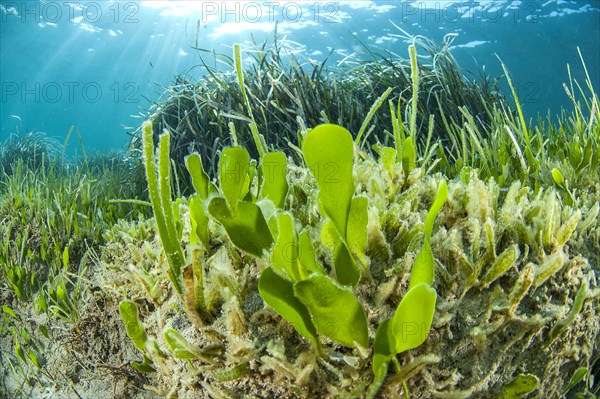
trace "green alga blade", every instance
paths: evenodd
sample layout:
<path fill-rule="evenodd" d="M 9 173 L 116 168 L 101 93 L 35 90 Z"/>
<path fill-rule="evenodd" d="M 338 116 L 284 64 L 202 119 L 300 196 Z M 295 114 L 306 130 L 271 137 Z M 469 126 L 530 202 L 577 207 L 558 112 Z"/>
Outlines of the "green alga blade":
<path fill-rule="evenodd" d="M 193 345 L 189 344 L 187 340 L 179 333 L 173 329 L 167 329 L 164 333 L 164 338 L 173 353 L 175 358 L 180 359 L 195 359 L 199 357 L 196 349 Z"/>
<path fill-rule="evenodd" d="M 434 222 L 437 215 L 446 201 L 448 194 L 448 189 L 446 181 L 442 180 L 439 185 L 436 197 L 427 215 L 424 230 L 424 243 L 412 266 L 409 287 L 410 289 L 420 284 L 425 283 L 432 286 L 434 279 L 434 260 L 430 243 Z"/>
<path fill-rule="evenodd" d="M 408 291 L 401 301 L 396 310 L 392 319 L 392 330 L 396 344 L 392 351 L 393 355 L 399 353 L 418 347 L 426 340 L 432 323 L 437 295 L 435 290 L 426 284 L 420 284 Z"/>
<path fill-rule="evenodd" d="M 364 264 L 365 252 L 367 244 L 368 205 L 368 198 L 364 196 L 357 196 L 352 199 L 350 211 L 347 226 L 347 232 L 346 243 L 347 241 L 349 251 L 353 254 Z"/>
<path fill-rule="evenodd" d="M 413 137 L 407 137 L 403 142 L 401 157 L 403 170 L 406 178 L 416 166 L 416 150 Z"/>
<path fill-rule="evenodd" d="M 364 348 L 368 347 L 368 331 L 366 317 L 362 307 L 350 288 L 341 286 L 328 276 L 320 275 L 312 275 L 308 279 L 298 282 L 294 286 L 294 292 L 297 298 L 307 307 L 313 322 L 320 333 L 341 344 L 352 347 L 358 345 Z"/>
<path fill-rule="evenodd" d="M 343 285 L 349 285 L 355 287 L 358 283 L 360 279 L 360 271 L 354 259 L 350 253 L 344 241 L 338 240 L 334 252 L 334 263 L 335 275 L 338 282 Z"/>
<path fill-rule="evenodd" d="M 391 330 L 392 324 L 391 325 L 392 319 L 387 319 L 378 326 L 373 346 L 373 360 L 372 367 L 374 375 L 374 380 L 370 388 L 367 397 L 369 398 L 373 398 L 383 383 L 386 377 L 390 360 L 391 360 L 394 355 L 394 351 L 396 344 L 395 338 Z"/>
<path fill-rule="evenodd" d="M 529 393 L 536 389 L 539 384 L 539 380 L 538 377 L 532 374 L 520 374 L 510 383 L 504 386 L 502 390 L 502 394 L 500 399 L 520 399 L 525 397 Z"/>
<path fill-rule="evenodd" d="M 219 162 L 219 177 L 220 187 L 230 207 L 234 210 L 238 200 L 245 198 L 249 185 L 249 179 L 248 175 L 250 160 L 248 152 L 243 147 L 233 147 L 224 149 Z"/>
<path fill-rule="evenodd" d="M 435 200 L 428 212 L 426 219 L 425 226 L 425 236 L 431 238 L 433 227 L 434 221 L 445 202 L 448 196 L 448 187 L 446 181 L 442 180 L 439 185 Z"/>
<path fill-rule="evenodd" d="M 511 268 L 512 268 L 518 259 L 520 252 L 518 245 L 514 244 L 506 249 L 498 256 L 494 262 L 487 271 L 484 276 L 480 283 L 481 287 L 486 287 L 496 280 L 502 276 Z"/>
<path fill-rule="evenodd" d="M 287 275 L 292 281 L 297 281 L 306 276 L 301 276 L 298 266 L 298 260 L 297 239 L 295 229 L 294 220 L 290 212 L 279 212 L 276 216 L 278 236 L 271 253 L 271 262 L 273 266 Z"/>
<path fill-rule="evenodd" d="M 207 199 L 209 192 L 209 185 L 210 181 L 209 177 L 204 170 L 202 164 L 200 155 L 197 153 L 193 153 L 185 158 L 186 167 L 190 175 L 192 180 L 192 184 L 195 190 L 200 196 L 203 199 Z"/>
<path fill-rule="evenodd" d="M 200 242 L 205 249 L 209 249 L 209 232 L 208 228 L 209 220 L 204 204 L 204 200 L 202 199 L 200 194 L 195 194 L 190 197 L 189 204 L 189 209 L 192 228 L 190 236 L 190 242 L 194 245 Z"/>
<path fill-rule="evenodd" d="M 397 158 L 397 153 L 395 149 L 390 147 L 383 147 L 380 152 L 380 158 L 382 162 L 384 168 L 388 173 L 393 174 L 393 173 Z"/>
<path fill-rule="evenodd" d="M 128 301 L 122 301 L 119 306 L 119 311 L 124 322 L 127 334 L 139 350 L 145 353 L 146 349 L 146 345 L 148 338 L 144 328 L 139 320 L 137 307 L 134 302 Z"/>
<path fill-rule="evenodd" d="M 435 265 L 430 242 L 426 237 L 419 252 L 415 258 L 411 271 L 411 276 L 409 284 L 409 288 L 414 288 L 416 285 L 425 283 L 429 285 L 433 284 L 434 278 L 434 263 Z"/>
<path fill-rule="evenodd" d="M 259 294 L 264 301 L 294 327 L 298 333 L 310 341 L 316 349 L 318 347 L 318 343 L 315 326 L 313 324 L 307 308 L 294 294 L 294 287 L 292 282 L 278 275 L 272 268 L 268 267 L 262 273 L 258 285 Z"/>
<path fill-rule="evenodd" d="M 315 256 L 313 244 L 312 240 L 309 235 L 308 231 L 304 230 L 298 237 L 298 253 L 299 261 L 303 268 L 309 273 L 325 274 L 323 267 L 315 260 Z"/>
<path fill-rule="evenodd" d="M 588 372 L 588 368 L 586 367 L 579 367 L 574 373 L 570 381 L 566 387 L 563 391 L 561 396 L 566 396 L 567 393 L 580 382 L 581 382 Z"/>
<path fill-rule="evenodd" d="M 260 192 L 260 198 L 268 198 L 272 200 L 277 208 L 283 208 L 288 190 L 288 185 L 286 177 L 287 169 L 287 160 L 285 154 L 282 152 L 271 152 L 264 155 L 265 156 L 261 159 L 262 179 L 262 184 Z"/>
<path fill-rule="evenodd" d="M 235 216 L 230 210 L 224 198 L 218 197 L 213 197 L 208 206 L 209 214 L 222 224 L 233 244 L 240 249 L 257 257 L 261 257 L 265 251 L 269 251 L 273 241 L 270 231 L 259 206 L 253 203 L 238 201 L 236 205 L 237 210 Z"/>
<path fill-rule="evenodd" d="M 319 190 L 319 198 L 326 214 L 334 223 L 339 232 L 341 237 L 346 237 L 346 226 L 352 198 L 354 192 L 353 171 L 354 143 L 351 134 L 345 129 L 339 126 L 331 124 L 325 124 L 316 127 L 309 132 L 303 141 L 302 150 L 306 163 L 315 177 Z"/>

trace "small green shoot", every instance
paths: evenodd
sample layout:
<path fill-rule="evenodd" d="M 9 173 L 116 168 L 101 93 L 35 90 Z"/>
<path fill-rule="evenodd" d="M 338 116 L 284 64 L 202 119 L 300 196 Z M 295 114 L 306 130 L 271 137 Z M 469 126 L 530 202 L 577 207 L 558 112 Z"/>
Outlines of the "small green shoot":
<path fill-rule="evenodd" d="M 423 245 L 419 253 L 416 257 L 411 270 L 409 289 L 423 283 L 432 285 L 434 278 L 434 261 L 430 243 L 434 222 L 437 215 L 446 201 L 448 194 L 448 189 L 446 181 L 442 180 L 439 185 L 436 197 L 427 215 L 424 230 L 424 240 Z"/>
<path fill-rule="evenodd" d="M 304 230 L 298 237 L 298 260 L 302 266 L 306 271 L 310 273 L 325 274 L 325 270 L 324 270 L 322 265 L 315 260 L 315 255 L 313 246 L 313 242 L 309 235 L 308 231 Z"/>
<path fill-rule="evenodd" d="M 589 371 L 587 367 L 580 367 L 574 372 L 572 377 L 565 389 L 563 391 L 561 395 L 561 397 L 566 397 L 566 394 L 574 387 L 583 380 L 586 375 L 587 375 Z"/>
<path fill-rule="evenodd" d="M 193 186 L 195 190 L 202 199 L 207 199 L 208 195 L 213 192 L 216 192 L 216 188 L 210 181 L 210 179 L 203 167 L 200 154 L 196 153 L 193 153 L 185 158 L 186 167 L 191 177 Z"/>
<path fill-rule="evenodd" d="M 480 284 L 481 288 L 486 288 L 493 282 L 499 278 L 503 275 L 513 266 L 514 266 L 520 254 L 519 248 L 516 243 L 505 250 L 498 256 L 494 262 L 490 267 L 484 276 Z"/>
<path fill-rule="evenodd" d="M 209 229 L 208 227 L 209 223 L 209 219 L 205 205 L 205 201 L 198 193 L 192 195 L 189 200 L 188 207 L 189 207 L 191 227 L 192 232 L 190 235 L 190 244 L 195 245 L 201 244 L 206 249 L 208 249 L 210 244 Z"/>
<path fill-rule="evenodd" d="M 127 334 L 135 345 L 142 353 L 146 353 L 146 347 L 148 340 L 146 332 L 140 321 L 137 306 L 132 301 L 122 301 L 119 306 L 119 312 L 124 321 Z"/>
<path fill-rule="evenodd" d="M 200 359 L 204 357 L 200 349 L 189 343 L 180 333 L 173 329 L 170 328 L 165 330 L 163 336 L 169 347 L 173 353 L 173 356 L 178 359 L 190 360 L 195 359 Z"/>
<path fill-rule="evenodd" d="M 588 292 L 588 285 L 587 281 L 584 281 L 579 288 L 576 294 L 573 305 L 568 315 L 562 319 L 558 320 L 552 329 L 550 333 L 551 338 L 550 343 L 551 343 L 573 322 L 577 316 L 581 311 Z"/>

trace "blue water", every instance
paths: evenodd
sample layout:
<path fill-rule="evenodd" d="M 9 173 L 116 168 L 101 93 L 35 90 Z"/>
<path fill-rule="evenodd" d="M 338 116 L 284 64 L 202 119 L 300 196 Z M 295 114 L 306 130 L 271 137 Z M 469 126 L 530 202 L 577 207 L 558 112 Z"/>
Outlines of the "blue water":
<path fill-rule="evenodd" d="M 62 142 L 72 125 L 77 128 L 88 152 L 124 148 L 128 140 L 128 135 L 142 120 L 137 118 L 161 92 L 161 86 L 171 84 L 175 75 L 184 74 L 198 80 L 203 73 L 195 46 L 230 55 L 235 41 L 250 49 L 251 34 L 258 43 L 272 36 L 276 21 L 280 34 L 300 45 L 305 56 L 320 62 L 333 50 L 328 63 L 329 67 L 367 54 L 354 36 L 370 46 L 406 57 L 408 44 L 399 28 L 411 35 L 422 35 L 439 42 L 448 34 L 459 34 L 453 40 L 453 53 L 468 77 L 477 77 L 482 70 L 496 78 L 503 74 L 498 56 L 508 67 L 528 116 L 559 112 L 561 107 L 572 108 L 561 84 L 568 79 L 567 64 L 571 64 L 572 76 L 583 84 L 585 78 L 577 50 L 579 46 L 596 90 L 600 82 L 600 5 L 598 1 L 524 1 L 495 1 L 309 2 L 141 1 L 54 2 L 50 1 L 0 1 L 0 142 L 13 133 L 39 129 Z"/>

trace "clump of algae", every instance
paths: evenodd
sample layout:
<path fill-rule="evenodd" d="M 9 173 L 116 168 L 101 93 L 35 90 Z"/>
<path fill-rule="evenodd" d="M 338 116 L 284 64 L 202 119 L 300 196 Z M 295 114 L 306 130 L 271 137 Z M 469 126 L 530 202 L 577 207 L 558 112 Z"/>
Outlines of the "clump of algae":
<path fill-rule="evenodd" d="M 428 134 L 436 123 L 446 127 L 447 141 L 438 141 L 431 135 L 421 136 L 414 112 L 418 97 L 389 102 L 390 140 L 377 144 L 372 152 L 355 145 L 352 170 L 353 198 L 367 198 L 364 255 L 358 262 L 366 268 L 351 291 L 365 314 L 369 343 L 363 347 L 341 344 L 329 330 L 337 326 L 318 326 L 317 345 L 261 296 L 260 277 L 276 261 L 247 250 L 242 235 L 232 234 L 232 221 L 197 204 L 224 196 L 222 179 L 194 183 L 196 194 L 172 199 L 171 188 L 177 181 L 156 180 L 163 195 L 158 199 L 174 233 L 167 246 L 155 219 L 120 221 L 106 231 L 98 257 L 94 257 L 88 302 L 75 326 L 68 331 L 74 352 L 89 357 L 75 356 L 89 374 L 94 368 L 109 370 L 114 378 L 126 381 L 128 397 L 231 398 L 359 398 L 375 395 L 380 398 L 480 398 L 561 397 L 572 381 L 585 380 L 576 387 L 580 395 L 598 395 L 591 373 L 598 356 L 599 319 L 598 256 L 600 249 L 598 162 L 600 108 L 593 90 L 583 105 L 577 103 L 572 118 L 563 117 L 560 127 L 527 126 L 523 119 L 490 106 L 491 122 L 485 127 L 475 124 L 468 109 L 462 109 L 464 120 L 431 118 L 422 125 Z M 448 184 L 448 196 L 435 221 L 429 242 L 435 263 L 433 287 L 438 294 L 431 329 L 420 346 L 396 355 L 380 388 L 373 391 L 373 343 L 378 327 L 391 317 L 409 290 L 412 270 L 423 245 L 427 215 L 444 181 Z M 314 261 L 330 279 L 337 278 L 339 259 L 334 227 L 323 220 L 326 216 L 314 171 L 301 160 L 288 158 L 284 169 L 287 188 L 283 203 L 276 206 L 264 201 L 265 169 L 260 161 L 251 162 L 239 188 L 247 194 L 239 201 L 256 204 L 265 220 L 282 209 L 290 214 L 300 237 L 311 239 Z M 71 370 L 64 362 L 51 365 L 67 369 L 73 385 L 83 373 Z M 172 247 L 177 243 L 184 259 L 172 261 Z M 168 176 L 168 158 L 163 157 L 157 166 Z M 308 134 L 303 124 L 298 125 L 300 140 Z M 242 131 L 230 130 L 234 145 Z M 283 227 L 268 225 L 276 237 Z M 259 136 L 254 145 L 261 154 Z M 385 107 L 385 98 L 375 105 Z"/>
<path fill-rule="evenodd" d="M 573 197 L 563 180 L 554 178 L 541 185 L 539 174 L 548 173 L 553 162 L 539 163 L 513 174 L 509 168 L 496 172 L 489 170 L 490 160 L 479 160 L 486 178 L 480 178 L 477 168 L 464 166 L 448 184 L 448 199 L 439 214 L 429 243 L 435 260 L 435 288 L 438 296 L 431 328 L 422 345 L 394 357 L 393 366 L 381 386 L 373 390 L 372 352 L 368 347 L 343 344 L 318 324 L 317 345 L 285 318 L 285 313 L 266 304 L 259 288 L 260 277 L 274 260 L 246 250 L 244 238 L 234 233 L 236 215 L 226 220 L 207 209 L 202 257 L 197 257 L 199 219 L 188 199 L 163 202 L 164 210 L 174 206 L 174 222 L 187 257 L 185 268 L 193 271 L 195 288 L 179 297 L 168 282 L 166 259 L 156 235 L 151 244 L 130 238 L 126 247 L 120 238 L 111 241 L 106 254 L 122 254 L 116 264 L 129 263 L 129 271 L 106 277 L 118 296 L 137 300 L 142 314 L 134 323 L 148 334 L 153 347 L 143 346 L 144 365 L 155 371 L 154 388 L 163 395 L 180 397 L 335 398 L 371 397 L 464 398 L 558 397 L 566 392 L 572 377 L 586 368 L 588 375 L 597 357 L 600 321 L 595 310 L 600 300 L 597 280 L 599 243 L 597 170 L 598 110 L 591 104 L 591 115 L 580 136 L 594 152 L 587 160 L 562 162 L 562 168 L 588 187 Z M 409 289 L 411 270 L 422 247 L 426 215 L 444 178 L 430 164 L 439 141 L 417 154 L 415 122 L 401 128 L 401 121 L 394 120 L 396 148 L 379 147 L 375 156 L 356 147 L 352 172 L 355 196 L 368 199 L 364 261 L 367 271 L 352 290 L 366 317 L 371 343 L 380 324 L 390 317 Z M 332 224 L 322 220 L 332 214 L 323 201 L 313 169 L 290 162 L 286 169 L 287 193 L 283 206 L 313 243 L 315 258 L 326 273 L 338 275 L 339 259 Z M 512 133 L 503 143 L 513 143 L 513 154 L 523 156 L 521 166 L 533 162 L 540 131 L 531 138 L 531 128 L 507 116 L 494 122 Z M 242 174 L 243 202 L 259 203 L 265 170 L 251 163 L 249 171 Z M 221 174 L 219 186 L 208 186 L 203 200 L 210 202 L 222 191 L 231 205 Z M 469 145 L 485 157 L 486 139 L 472 134 Z M 277 211 L 263 202 L 257 208 L 267 221 Z M 265 142 L 254 135 L 259 154 Z M 546 152 L 539 159 L 550 160 L 558 154 Z M 122 227 L 116 226 L 110 235 L 118 238 Z M 587 376 L 588 388 L 592 389 L 592 376 Z M 259 231 L 257 226 L 249 227 L 248 233 Z M 499 173 L 502 184 L 493 179 Z"/>
<path fill-rule="evenodd" d="M 535 395 L 559 396 L 573 372 L 580 366 L 590 364 L 597 347 L 600 322 L 595 309 L 598 305 L 597 264 L 591 264 L 587 244 L 596 239 L 592 251 L 598 251 L 598 232 L 596 222 L 591 229 L 585 226 L 579 212 L 562 205 L 553 187 L 535 194 L 515 183 L 504 193 L 494 182 L 486 183 L 473 174 L 468 184 L 458 181 L 450 182 L 447 204 L 440 212 L 439 221 L 431 240 L 436 263 L 435 287 L 439 296 L 431 331 L 424 345 L 399 357 L 400 371 L 389 375 L 380 393 L 382 398 L 397 398 L 405 381 L 411 397 L 469 398 L 474 397 L 495 397 L 519 374 L 533 374 L 540 380 Z M 118 271 L 120 294 L 138 300 L 142 309 L 154 309 L 142 316 L 143 324 L 163 349 L 169 347 L 160 335 L 167 328 L 177 329 L 196 350 L 211 353 L 188 362 L 176 359 L 165 349 L 165 364 L 157 368 L 156 384 L 165 394 L 173 388 L 179 397 L 288 397 L 292 398 L 363 397 L 372 379 L 369 358 L 325 339 L 321 340 L 327 354 L 320 358 L 296 331 L 262 301 L 256 290 L 262 263 L 232 247 L 222 229 L 211 223 L 212 246 L 204 266 L 207 306 L 216 315 L 211 322 L 198 327 L 189 319 L 176 295 L 167 296 L 165 285 L 158 280 L 150 292 L 135 281 L 140 279 L 137 268 L 153 273 L 166 263 L 158 242 L 138 241 L 125 246 L 116 239 L 109 253 L 122 253 L 119 264 L 129 263 L 129 272 Z M 372 336 L 377 325 L 391 314 L 407 290 L 410 269 L 420 245 L 422 223 L 441 176 L 422 177 L 405 192 L 397 189 L 403 182 L 400 174 L 391 176 L 381 163 L 369 158 L 355 166 L 359 189 L 370 200 L 367 253 L 373 280 L 362 282 L 355 291 L 365 309 Z M 290 208 L 297 220 L 312 221 L 308 233 L 316 239 L 317 258 L 329 264 L 333 253 L 318 240 L 320 223 L 315 183 L 306 169 L 290 165 L 291 192 L 307 196 Z M 190 221 L 186 204 L 179 206 L 182 221 Z M 183 223 L 183 243 L 188 242 L 191 224 Z M 385 192 L 399 192 L 392 200 Z"/>

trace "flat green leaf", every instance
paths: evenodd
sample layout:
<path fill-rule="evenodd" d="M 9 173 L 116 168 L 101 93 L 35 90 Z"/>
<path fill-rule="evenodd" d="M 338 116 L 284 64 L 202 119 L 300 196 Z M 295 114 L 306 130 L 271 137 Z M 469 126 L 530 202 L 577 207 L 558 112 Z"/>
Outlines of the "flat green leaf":
<path fill-rule="evenodd" d="M 587 281 L 584 281 L 579 288 L 576 294 L 572 307 L 567 316 L 557 321 L 550 332 L 551 340 L 553 340 L 559 335 L 574 321 L 577 316 L 581 311 L 588 292 L 588 285 Z"/>
<path fill-rule="evenodd" d="M 392 174 L 396 163 L 397 158 L 397 154 L 396 150 L 390 147 L 383 147 L 380 152 L 380 158 L 382 162 L 384 168 L 388 173 Z"/>
<path fill-rule="evenodd" d="M 261 257 L 264 251 L 268 251 L 273 243 L 273 238 L 259 206 L 253 203 L 237 201 L 235 216 L 227 205 L 225 199 L 220 197 L 213 197 L 208 206 L 209 214 L 213 216 L 218 222 L 222 224 L 233 244 L 240 249 L 257 257 Z"/>
<path fill-rule="evenodd" d="M 448 194 L 448 187 L 446 181 L 442 180 L 439 185 L 435 200 L 430 209 L 427 215 L 425 225 L 425 237 L 431 238 L 433 227 L 434 222 L 436 217 L 446 201 Z"/>
<path fill-rule="evenodd" d="M 426 284 L 420 284 L 413 288 L 409 289 L 408 293 L 404 296 L 397 308 L 392 319 L 392 331 L 395 338 L 396 345 L 392 352 L 395 354 L 418 347 L 425 341 L 429 333 L 434 315 L 436 299 L 437 295 L 435 290 Z"/>
<path fill-rule="evenodd" d="M 529 393 L 536 389 L 539 384 L 539 380 L 538 377 L 532 374 L 520 374 L 510 383 L 503 387 L 501 399 L 520 399 L 525 397 Z"/>
<path fill-rule="evenodd" d="M 234 210 L 238 201 L 244 198 L 248 190 L 249 184 L 249 179 L 248 175 L 250 160 L 248 152 L 243 147 L 230 147 L 222 151 L 219 163 L 219 177 L 220 187 L 230 207 Z"/>
<path fill-rule="evenodd" d="M 190 197 L 189 204 L 189 209 L 192 228 L 192 231 L 190 235 L 190 244 L 195 245 L 201 243 L 205 249 L 208 249 L 210 240 L 208 227 L 209 219 L 204 206 L 204 201 L 200 194 L 195 194 Z"/>
<path fill-rule="evenodd" d="M 271 262 L 273 266 L 287 275 L 292 281 L 297 281 L 306 276 L 301 276 L 298 266 L 298 258 L 297 241 L 294 220 L 290 212 L 279 212 L 276 216 L 278 236 L 271 254 Z"/>
<path fill-rule="evenodd" d="M 62 261 L 64 269 L 66 270 L 68 269 L 69 259 L 69 254 L 68 247 L 65 247 L 63 252 L 62 255 Z"/>
<path fill-rule="evenodd" d="M 365 265 L 365 252 L 367 244 L 368 205 L 368 198 L 364 196 L 357 196 L 352 199 L 348 221 L 346 242 L 347 242 L 349 251 L 353 254 Z"/>
<path fill-rule="evenodd" d="M 412 266 L 409 287 L 412 288 L 420 284 L 425 283 L 432 286 L 434 279 L 434 260 L 431 248 L 430 241 L 432 233 L 434 221 L 445 202 L 448 195 L 448 189 L 446 181 L 442 180 L 439 185 L 436 197 L 427 215 L 424 230 L 424 243 Z"/>
<path fill-rule="evenodd" d="M 556 252 L 546 256 L 544 260 L 536 267 L 533 285 L 537 287 L 541 285 L 553 275 L 559 271 L 564 265 L 566 260 L 566 257 L 562 249 Z"/>
<path fill-rule="evenodd" d="M 552 168 L 551 174 L 556 184 L 561 187 L 565 187 L 565 180 L 562 174 L 558 169 L 554 168 L 553 170 Z"/>
<path fill-rule="evenodd" d="M 434 278 L 434 264 L 435 264 L 429 239 L 425 239 L 421 248 L 414 261 L 411 271 L 411 276 L 409 284 L 409 288 L 413 288 L 419 284 L 426 284 L 430 285 L 433 284 Z"/>
<path fill-rule="evenodd" d="M 286 179 L 287 171 L 287 158 L 283 152 L 271 152 L 266 154 L 261 160 L 262 178 L 262 183 L 260 193 L 260 198 L 267 198 L 271 199 L 277 208 L 283 208 L 289 187 Z"/>
<path fill-rule="evenodd" d="M 402 165 L 405 176 L 408 176 L 411 172 L 416 166 L 416 150 L 414 142 L 412 137 L 408 137 L 403 141 L 402 148 Z"/>
<path fill-rule="evenodd" d="M 337 243 L 334 253 L 334 269 L 337 281 L 343 285 L 348 285 L 355 287 L 358 283 L 360 279 L 360 271 L 354 259 L 348 250 L 345 243 L 340 240 Z"/>
<path fill-rule="evenodd" d="M 306 163 L 315 177 L 319 190 L 319 199 L 327 216 L 332 219 L 341 237 L 346 237 L 346 226 L 352 197 L 354 193 L 353 170 L 354 144 L 351 134 L 341 126 L 330 124 L 322 124 L 311 130 L 304 139 L 302 149 Z"/>
<path fill-rule="evenodd" d="M 50 339 L 48 329 L 45 325 L 39 325 L 39 327 L 38 327 L 43 336 L 47 339 Z"/>
<path fill-rule="evenodd" d="M 304 269 L 310 273 L 325 274 L 323 267 L 315 260 L 315 256 L 312 239 L 310 237 L 309 233 L 305 230 L 299 235 L 298 240 L 298 254 L 299 260 Z"/>
<path fill-rule="evenodd" d="M 15 334 L 14 339 L 14 350 L 17 357 L 18 358 L 24 363 L 26 363 L 26 359 L 24 351 L 22 347 L 20 345 L 17 337 Z"/>
<path fill-rule="evenodd" d="M 28 353 L 28 357 L 34 365 L 38 368 L 40 368 L 40 364 L 36 354 L 33 350 L 34 349 L 29 349 Z"/>
<path fill-rule="evenodd" d="M 2 305 L 1 309 L 2 309 L 3 312 L 16 319 L 19 320 L 19 319 L 12 309 L 6 305 Z"/>
<path fill-rule="evenodd" d="M 366 317 L 363 309 L 350 288 L 340 286 L 333 280 L 327 276 L 321 275 L 312 275 L 308 279 L 298 282 L 294 286 L 294 292 L 296 296 L 307 308 L 318 331 L 331 339 L 344 345 L 352 347 L 358 344 L 364 348 L 368 347 L 368 331 Z"/>
<path fill-rule="evenodd" d="M 210 181 L 209 177 L 204 170 L 202 165 L 201 158 L 200 154 L 195 152 L 186 157 L 185 160 L 186 167 L 190 175 L 192 180 L 192 184 L 196 192 L 203 199 L 207 199 L 209 192 L 209 185 Z"/>
<path fill-rule="evenodd" d="M 588 372 L 588 368 L 586 367 L 579 367 L 574 373 L 569 383 L 565 389 L 563 391 L 561 396 L 565 396 L 568 392 L 580 382 L 582 381 L 585 376 Z"/>
<path fill-rule="evenodd" d="M 318 347 L 318 343 L 315 326 L 314 326 L 307 308 L 294 294 L 294 287 L 293 283 L 277 274 L 272 268 L 268 267 L 262 273 L 258 285 L 259 294 L 264 301 L 294 327 L 298 333 L 310 341 L 316 349 Z"/>
<path fill-rule="evenodd" d="M 322 226 L 320 234 L 320 239 L 324 246 L 325 246 L 333 252 L 341 240 L 341 239 L 337 230 L 332 220 L 330 219 L 325 219 Z"/>
<path fill-rule="evenodd" d="M 181 219 L 179 212 L 179 207 L 181 203 L 182 205 L 182 200 L 178 197 L 172 204 L 173 221 L 175 225 L 176 238 L 177 242 L 180 242 L 182 238 L 183 228 L 183 222 Z"/>
<path fill-rule="evenodd" d="M 124 321 L 127 334 L 133 342 L 134 344 L 140 351 L 145 352 L 145 349 L 148 338 L 144 328 L 139 320 L 137 306 L 132 301 L 122 301 L 119 306 L 119 311 Z"/>
<path fill-rule="evenodd" d="M 480 284 L 482 287 L 486 287 L 506 273 L 515 263 L 520 255 L 520 251 L 518 245 L 514 244 L 506 249 L 498 256 L 494 262 L 489 268 L 482 279 Z"/>
<path fill-rule="evenodd" d="M 331 219 L 326 219 L 321 230 L 321 242 L 333 250 L 334 273 L 338 282 L 344 285 L 356 286 L 360 279 L 360 271 L 354 259 L 350 253 L 346 244 L 339 235 L 338 231 Z"/>

